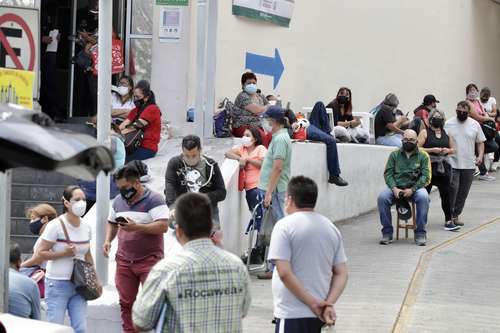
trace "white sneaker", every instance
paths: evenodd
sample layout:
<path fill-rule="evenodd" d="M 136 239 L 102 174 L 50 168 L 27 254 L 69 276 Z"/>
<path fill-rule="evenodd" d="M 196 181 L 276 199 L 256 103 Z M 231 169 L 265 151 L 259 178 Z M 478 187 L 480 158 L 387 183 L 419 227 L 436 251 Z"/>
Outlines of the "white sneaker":
<path fill-rule="evenodd" d="M 473 177 L 476 177 L 480 175 L 480 171 L 476 168 L 475 173 L 474 171 Z"/>
<path fill-rule="evenodd" d="M 496 179 L 495 177 L 488 175 L 490 174 L 486 174 L 484 175 L 480 175 L 478 178 L 478 180 L 485 181 L 495 181 Z"/>
<path fill-rule="evenodd" d="M 490 168 L 490 171 L 496 172 L 498 168 L 499 164 L 499 162 L 493 162 Z"/>

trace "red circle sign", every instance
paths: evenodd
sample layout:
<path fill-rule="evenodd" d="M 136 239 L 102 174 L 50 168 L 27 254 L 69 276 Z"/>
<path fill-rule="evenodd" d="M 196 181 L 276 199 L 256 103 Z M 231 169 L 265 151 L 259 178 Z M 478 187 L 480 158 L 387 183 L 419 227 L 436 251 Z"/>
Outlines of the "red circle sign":
<path fill-rule="evenodd" d="M 34 69 L 36 52 L 34 39 L 31 31 L 28 25 L 22 17 L 12 13 L 8 13 L 0 16 L 0 26 L 6 22 L 14 22 L 21 26 L 26 35 L 28 39 L 31 55 L 30 53 L 29 61 L 28 70 L 33 71 Z M 24 68 L 20 61 L 20 60 L 13 50 L 8 41 L 2 30 L 0 28 L 0 42 L 3 46 L 14 63 L 17 69 L 24 70 Z"/>

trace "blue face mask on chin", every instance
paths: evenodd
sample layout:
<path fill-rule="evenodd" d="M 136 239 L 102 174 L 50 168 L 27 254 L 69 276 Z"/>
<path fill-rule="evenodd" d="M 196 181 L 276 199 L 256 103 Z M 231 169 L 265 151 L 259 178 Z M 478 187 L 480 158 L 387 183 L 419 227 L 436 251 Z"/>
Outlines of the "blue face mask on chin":
<path fill-rule="evenodd" d="M 246 84 L 244 90 L 245 88 L 245 92 L 247 92 L 249 94 L 255 94 L 257 91 L 257 85 L 255 84 Z"/>

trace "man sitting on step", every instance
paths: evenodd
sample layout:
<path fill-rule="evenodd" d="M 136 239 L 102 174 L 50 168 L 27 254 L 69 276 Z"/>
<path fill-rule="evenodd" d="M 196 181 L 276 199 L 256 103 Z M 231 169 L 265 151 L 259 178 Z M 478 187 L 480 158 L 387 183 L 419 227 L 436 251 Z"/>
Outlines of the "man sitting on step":
<path fill-rule="evenodd" d="M 403 198 L 416 203 L 416 228 L 414 231 L 416 244 L 420 246 L 425 246 L 426 242 L 426 230 L 427 218 L 429 206 L 429 198 L 425 186 L 430 182 L 431 176 L 431 168 L 430 159 L 427 153 L 417 147 L 417 133 L 412 130 L 405 130 L 401 148 L 391 153 L 388 159 L 384 173 L 384 176 L 387 187 L 378 197 L 378 207 L 382 229 L 382 238 L 379 244 L 388 245 L 393 241 L 393 230 L 391 212 L 391 206 L 395 203 L 397 198 Z"/>

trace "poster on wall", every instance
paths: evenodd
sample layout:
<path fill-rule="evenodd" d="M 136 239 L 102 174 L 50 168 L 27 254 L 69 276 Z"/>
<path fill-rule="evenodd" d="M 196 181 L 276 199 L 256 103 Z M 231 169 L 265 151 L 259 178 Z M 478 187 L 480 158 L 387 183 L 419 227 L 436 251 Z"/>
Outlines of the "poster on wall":
<path fill-rule="evenodd" d="M 232 13 L 237 16 L 242 16 L 254 19 L 266 21 L 280 26 L 289 27 L 293 12 L 295 0 L 233 0 Z"/>
<path fill-rule="evenodd" d="M 21 106 L 26 109 L 31 110 L 33 107 L 33 84 L 35 76 L 33 71 L 17 70 L 14 69 L 0 68 L 0 103 L 9 103 Z"/>
<path fill-rule="evenodd" d="M 182 27 L 182 15 L 181 8 L 175 7 L 170 7 L 166 6 L 160 8 L 159 29 L 159 41 L 163 43 L 172 43 L 179 42 L 181 37 Z"/>

